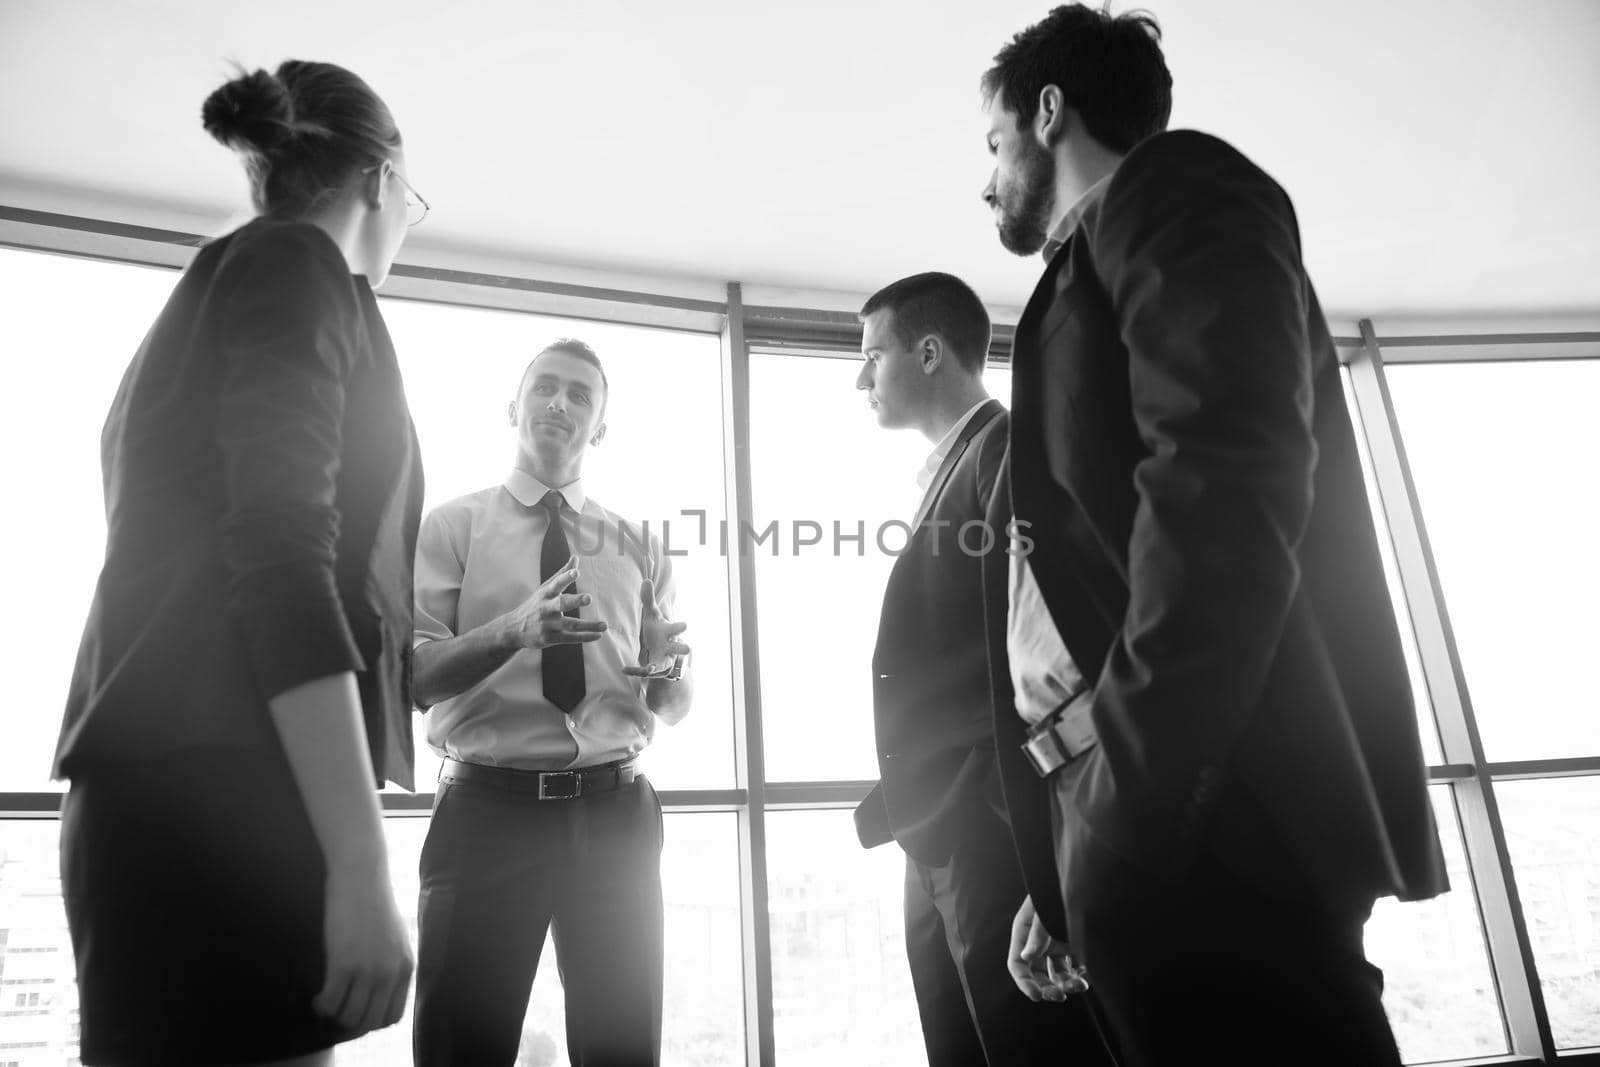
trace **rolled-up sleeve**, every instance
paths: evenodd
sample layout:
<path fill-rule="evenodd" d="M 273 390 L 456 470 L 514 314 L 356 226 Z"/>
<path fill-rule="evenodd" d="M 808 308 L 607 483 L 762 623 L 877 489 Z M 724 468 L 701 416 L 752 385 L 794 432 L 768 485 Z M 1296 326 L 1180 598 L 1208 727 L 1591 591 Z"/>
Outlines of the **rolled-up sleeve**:
<path fill-rule="evenodd" d="M 337 496 L 346 387 L 357 358 L 360 316 L 351 276 L 338 249 L 326 235 L 308 225 L 271 230 L 237 253 L 223 307 L 216 437 L 220 446 L 226 503 L 221 532 L 222 555 L 229 572 L 229 611 L 241 634 L 261 690 L 268 698 L 317 678 L 364 668 L 337 587 L 334 567 L 340 524 Z"/>
<path fill-rule="evenodd" d="M 415 603 L 413 648 L 431 640 L 445 640 L 457 636 L 458 605 L 464 572 L 464 554 L 456 545 L 450 516 L 445 508 L 438 508 L 426 517 L 419 532 L 414 579 Z"/>
<path fill-rule="evenodd" d="M 678 621 L 674 614 L 677 588 L 671 563 L 671 557 L 664 552 L 662 542 L 652 534 L 649 541 L 649 575 L 653 578 L 656 603 L 662 615 L 669 620 Z"/>

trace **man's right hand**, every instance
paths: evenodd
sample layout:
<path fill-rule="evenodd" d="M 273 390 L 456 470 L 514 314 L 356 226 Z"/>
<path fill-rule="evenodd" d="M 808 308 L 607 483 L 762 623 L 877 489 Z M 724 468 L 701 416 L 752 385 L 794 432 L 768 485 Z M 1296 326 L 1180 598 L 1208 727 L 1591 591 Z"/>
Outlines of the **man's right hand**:
<path fill-rule="evenodd" d="M 605 621 L 591 621 L 569 616 L 564 613 L 592 603 L 590 595 L 563 593 L 578 580 L 578 562 L 575 556 L 559 571 L 546 581 L 521 605 L 502 617 L 508 641 L 516 647 L 536 650 L 555 645 L 598 641 L 609 627 Z"/>

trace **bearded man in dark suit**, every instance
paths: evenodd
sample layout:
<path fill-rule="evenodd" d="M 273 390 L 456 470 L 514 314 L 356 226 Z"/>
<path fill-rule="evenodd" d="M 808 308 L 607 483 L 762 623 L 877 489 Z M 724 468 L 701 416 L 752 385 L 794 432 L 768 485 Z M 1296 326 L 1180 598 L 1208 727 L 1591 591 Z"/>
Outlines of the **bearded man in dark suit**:
<path fill-rule="evenodd" d="M 1011 40 L 982 81 L 995 171 L 985 192 L 1005 248 L 1048 261 L 1015 333 L 1009 495 L 997 494 L 991 520 L 1015 519 L 1033 549 L 988 578 L 1006 581 L 1008 672 L 995 674 L 998 753 L 1029 898 L 1017 916 L 1010 964 L 1020 986 L 1036 990 L 1085 968 L 1125 1061 L 1143 1067 L 1225 1054 L 1229 1063 L 1285 1062 L 1282 1043 L 1294 1041 L 1293 1061 L 1369 1066 L 1400 1063 L 1380 999 L 1383 976 L 1364 959 L 1362 929 L 1376 898 L 1426 899 L 1447 889 L 1410 691 L 1332 341 L 1303 265 L 1295 212 L 1284 190 L 1239 152 L 1205 133 L 1164 131 L 1172 87 L 1153 18 L 1064 5 Z M 1040 790 L 1054 801 L 1049 825 L 1032 818 Z"/>
<path fill-rule="evenodd" d="M 871 297 L 861 310 L 863 364 L 856 383 L 885 429 L 917 429 L 935 449 L 916 476 L 922 495 L 907 545 L 894 564 L 885 592 L 873 664 L 874 717 L 881 780 L 855 812 L 859 838 L 866 848 L 897 841 L 907 855 L 905 890 L 906 946 L 930 1067 L 1027 1067 L 1038 1064 L 1102 1067 L 1111 1064 L 1084 1000 L 1038 1002 L 1017 991 L 1004 972 L 1013 914 L 1024 891 L 1006 828 L 996 777 L 982 571 L 986 558 L 1006 556 L 1006 530 L 986 528 L 985 515 L 1006 446 L 1007 415 L 981 382 L 990 342 L 990 318 L 975 292 L 953 275 L 931 272 L 898 280 Z"/>

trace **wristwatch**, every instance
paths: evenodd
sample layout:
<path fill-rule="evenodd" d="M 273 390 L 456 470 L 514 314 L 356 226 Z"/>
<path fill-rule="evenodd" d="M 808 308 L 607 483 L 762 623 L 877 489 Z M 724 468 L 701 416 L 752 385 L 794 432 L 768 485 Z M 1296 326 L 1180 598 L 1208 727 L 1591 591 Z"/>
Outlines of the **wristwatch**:
<path fill-rule="evenodd" d="M 688 655 L 676 655 L 670 665 L 664 665 L 658 668 L 652 668 L 650 672 L 642 676 L 647 680 L 661 680 L 671 682 L 676 682 L 682 679 L 689 657 Z"/>

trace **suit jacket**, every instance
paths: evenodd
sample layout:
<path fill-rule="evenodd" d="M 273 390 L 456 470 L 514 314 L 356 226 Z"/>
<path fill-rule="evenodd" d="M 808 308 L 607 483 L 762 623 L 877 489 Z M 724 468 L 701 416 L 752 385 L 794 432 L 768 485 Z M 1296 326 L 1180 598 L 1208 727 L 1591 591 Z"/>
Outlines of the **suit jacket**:
<path fill-rule="evenodd" d="M 1381 895 L 1424 899 L 1447 888 L 1418 739 L 1417 722 L 1333 345 L 1302 261 L 1296 217 L 1287 195 L 1260 169 L 1217 138 L 1185 130 L 1154 136 L 1133 149 L 1052 259 L 1019 321 L 1014 347 L 1010 488 L 1015 517 L 1033 543 L 1030 562 L 1051 617 L 1093 691 L 1092 718 L 1100 742 L 1078 775 L 1058 859 L 1067 880 L 1087 834 L 1143 871 L 1172 875 L 1188 867 L 1205 836 L 1264 888 L 1304 884 L 1335 908 L 1361 907 Z M 1007 679 L 997 675 L 997 724 L 1008 796 L 1039 788 L 1011 754 L 1021 738 Z M 1023 804 L 1011 810 L 1031 889 L 1059 886 L 1039 849 L 1040 827 L 1015 824 L 1038 810 Z M 1252 826 L 1268 827 L 1291 859 L 1269 866 Z"/>
<path fill-rule="evenodd" d="M 929 486 L 923 516 L 895 563 L 886 586 L 872 665 L 875 731 L 881 780 L 856 811 L 857 834 L 867 848 L 895 839 L 916 860 L 935 867 L 948 862 L 965 820 L 1000 807 L 994 779 L 991 696 L 981 568 L 987 555 L 1005 555 L 1004 524 L 987 534 L 969 523 L 983 524 L 1007 439 L 1008 419 L 1000 402 L 990 400 L 969 419 Z"/>
<path fill-rule="evenodd" d="M 351 273 L 332 238 L 308 223 L 258 219 L 200 250 L 124 375 L 101 436 L 108 546 L 73 675 L 53 773 L 73 777 L 183 747 L 275 749 L 280 745 L 268 712 L 267 699 L 309 680 L 348 670 L 357 673 L 375 778 L 413 785 L 408 670 L 412 628 L 411 573 L 423 491 L 420 459 L 394 352 L 369 284 Z"/>

